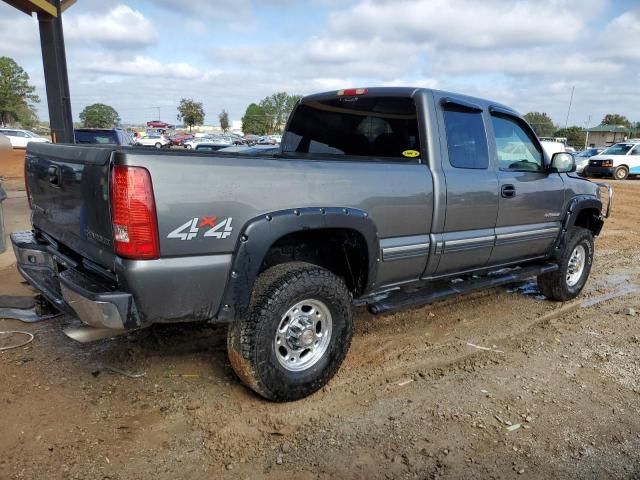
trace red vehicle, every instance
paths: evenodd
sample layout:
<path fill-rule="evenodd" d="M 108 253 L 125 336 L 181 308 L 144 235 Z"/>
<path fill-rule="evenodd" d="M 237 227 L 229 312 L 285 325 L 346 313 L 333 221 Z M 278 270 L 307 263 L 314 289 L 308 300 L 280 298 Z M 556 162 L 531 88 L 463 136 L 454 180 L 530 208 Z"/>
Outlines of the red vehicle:
<path fill-rule="evenodd" d="M 159 128 L 166 129 L 170 127 L 171 125 L 159 120 L 153 120 L 155 121 L 151 121 L 147 122 L 147 127 L 154 128 Z"/>
<path fill-rule="evenodd" d="M 184 142 L 193 138 L 195 137 L 191 134 L 177 134 L 168 138 L 171 142 L 171 145 L 182 146 L 183 146 Z"/>

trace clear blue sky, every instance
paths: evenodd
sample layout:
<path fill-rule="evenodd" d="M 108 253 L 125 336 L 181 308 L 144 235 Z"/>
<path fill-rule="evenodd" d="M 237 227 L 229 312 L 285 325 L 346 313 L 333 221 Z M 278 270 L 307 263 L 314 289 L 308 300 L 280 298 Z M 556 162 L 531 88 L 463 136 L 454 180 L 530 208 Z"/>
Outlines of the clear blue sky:
<path fill-rule="evenodd" d="M 105 1 L 79 0 L 63 15 L 74 119 L 86 105 L 100 101 L 114 106 L 125 122 L 140 122 L 157 118 L 159 105 L 162 119 L 175 122 L 176 106 L 183 96 L 204 102 L 207 123 L 217 124 L 217 114 L 225 107 L 233 119 L 240 119 L 247 104 L 279 90 L 300 94 L 357 86 L 398 85 L 427 86 L 491 98 L 508 104 L 521 111 L 547 111 L 559 125 L 564 126 L 572 85 L 575 93 L 569 124 L 596 125 L 606 113 L 619 113 L 640 122 L 640 0 L 315 0 L 189 0 Z M 38 106 L 41 119 L 48 119 L 36 21 L 0 2 L 0 56 L 10 56 L 26 69 L 44 101 Z"/>

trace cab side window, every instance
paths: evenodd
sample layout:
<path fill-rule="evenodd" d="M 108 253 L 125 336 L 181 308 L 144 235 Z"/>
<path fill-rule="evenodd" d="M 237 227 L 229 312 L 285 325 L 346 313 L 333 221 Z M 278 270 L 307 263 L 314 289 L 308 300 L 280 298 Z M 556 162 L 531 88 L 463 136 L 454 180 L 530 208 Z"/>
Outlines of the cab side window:
<path fill-rule="evenodd" d="M 640 156 L 640 144 L 639 144 L 634 147 L 634 148 L 630 153 L 630 155 L 635 155 Z"/>
<path fill-rule="evenodd" d="M 449 162 L 454 168 L 474 169 L 487 169 L 489 164 L 488 157 L 488 150 L 485 130 L 481 111 L 470 110 L 450 104 L 443 110 L 447 139 Z"/>
<path fill-rule="evenodd" d="M 496 115 L 492 115 L 492 123 L 494 131 L 499 168 L 502 170 L 519 171 L 527 171 L 540 172 L 544 171 L 543 153 L 530 132 L 524 128 L 517 119 L 508 116 Z"/>

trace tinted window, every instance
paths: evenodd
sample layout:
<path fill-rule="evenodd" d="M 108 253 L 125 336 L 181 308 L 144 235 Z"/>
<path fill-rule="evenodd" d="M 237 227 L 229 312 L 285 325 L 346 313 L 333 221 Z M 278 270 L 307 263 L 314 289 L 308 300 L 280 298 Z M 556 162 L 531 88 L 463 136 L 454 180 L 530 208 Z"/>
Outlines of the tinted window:
<path fill-rule="evenodd" d="M 492 116 L 492 122 L 495 136 L 497 155 L 500 169 L 505 170 L 534 171 L 543 171 L 543 155 L 532 133 L 525 129 L 517 119 L 505 116 Z"/>
<path fill-rule="evenodd" d="M 315 154 L 339 156 L 352 156 L 392 158 L 401 161 L 415 161 L 420 152 L 416 108 L 412 98 L 374 97 L 361 96 L 309 102 L 299 105 L 282 140 L 282 152 L 294 152 L 298 154 Z"/>
<path fill-rule="evenodd" d="M 89 144 L 118 144 L 115 132 L 113 131 L 96 131 L 76 130 L 75 135 L 76 143 Z"/>
<path fill-rule="evenodd" d="M 445 124 L 447 139 L 449 160 L 451 165 L 456 168 L 479 169 L 484 169 L 488 168 L 488 151 L 485 131 L 481 112 L 476 112 L 454 107 L 448 107 L 444 111 Z"/>
<path fill-rule="evenodd" d="M 636 145 L 630 153 L 632 155 L 640 155 L 640 145 Z"/>

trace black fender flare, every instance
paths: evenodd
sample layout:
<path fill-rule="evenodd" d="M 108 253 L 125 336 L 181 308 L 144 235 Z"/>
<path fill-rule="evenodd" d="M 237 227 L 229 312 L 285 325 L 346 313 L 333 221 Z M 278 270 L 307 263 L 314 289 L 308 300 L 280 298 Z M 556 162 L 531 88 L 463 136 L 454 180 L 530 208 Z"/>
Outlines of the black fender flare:
<path fill-rule="evenodd" d="M 561 230 L 555 245 L 554 253 L 559 252 L 563 247 L 566 235 L 570 228 L 574 226 L 577 219 L 581 212 L 587 209 L 594 209 L 602 213 L 602 202 L 594 196 L 590 195 L 577 195 L 571 199 L 568 203 Z M 601 218 L 598 218 L 595 227 L 592 231 L 595 237 L 599 234 L 605 221 Z"/>
<path fill-rule="evenodd" d="M 337 207 L 314 207 L 282 210 L 261 215 L 252 219 L 245 224 L 236 246 L 231 270 L 227 282 L 221 305 L 216 316 L 217 322 L 230 322 L 246 316 L 255 282 L 264 259 L 270 247 L 279 239 L 288 234 L 302 231 L 338 228 L 354 230 L 362 235 L 366 242 L 368 250 L 368 271 L 366 291 L 372 290 L 376 278 L 379 252 L 379 239 L 376 225 L 366 212 L 355 208 Z"/>

